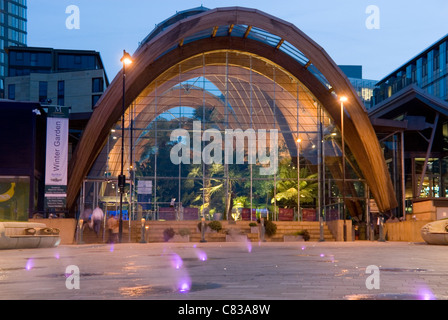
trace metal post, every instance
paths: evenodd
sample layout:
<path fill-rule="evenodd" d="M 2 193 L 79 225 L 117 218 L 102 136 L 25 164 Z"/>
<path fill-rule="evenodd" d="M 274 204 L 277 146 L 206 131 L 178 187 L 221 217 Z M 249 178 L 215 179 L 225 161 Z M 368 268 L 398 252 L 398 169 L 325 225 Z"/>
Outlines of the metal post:
<path fill-rule="evenodd" d="M 264 218 L 262 217 L 260 217 L 261 228 L 260 229 L 260 238 L 261 242 L 266 242 L 265 237 L 265 231 Z"/>
<path fill-rule="evenodd" d="M 203 243 L 208 242 L 205 239 L 205 227 L 206 229 L 205 223 L 205 219 L 206 218 L 202 217 L 201 222 L 201 241 L 199 242 Z"/>
<path fill-rule="evenodd" d="M 124 164 L 124 151 L 125 121 L 124 116 L 125 118 L 125 93 L 126 71 L 126 65 L 123 61 L 123 90 L 122 95 L 123 93 L 122 102 L 122 131 L 121 162 L 121 173 L 119 179 L 120 204 L 119 225 L 119 243 L 122 243 L 123 231 L 123 196 L 125 187 Z"/>
<path fill-rule="evenodd" d="M 379 240 L 377 241 L 381 242 L 385 242 L 384 232 L 383 228 L 384 224 L 384 218 L 385 217 L 381 216 L 377 219 L 379 219 Z"/>
<path fill-rule="evenodd" d="M 84 244 L 83 237 L 83 227 L 84 223 L 83 219 L 80 219 L 78 225 L 78 244 Z"/>
<path fill-rule="evenodd" d="M 347 241 L 347 227 L 346 222 L 345 201 L 345 178 L 346 174 L 345 169 L 345 144 L 344 123 L 344 107 L 343 100 L 345 100 L 341 98 L 341 125 L 342 147 L 342 168 L 343 182 L 342 191 L 343 201 L 342 205 L 343 221 L 344 221 L 343 226 L 343 233 L 344 241 Z"/>
<path fill-rule="evenodd" d="M 145 225 L 146 221 L 143 217 L 141 220 L 141 239 L 140 243 L 147 243 L 145 237 Z"/>
<path fill-rule="evenodd" d="M 324 173 L 323 167 L 324 163 L 323 152 L 324 144 L 323 139 L 324 139 L 323 135 L 322 116 L 322 107 L 318 104 L 318 117 L 317 115 L 319 131 L 318 137 L 319 141 L 318 148 L 318 180 L 319 178 L 318 185 L 318 211 L 319 217 L 320 235 L 319 242 L 325 242 L 324 233 L 323 210 L 322 201 L 323 203 L 323 190 L 324 186 L 323 171 Z"/>

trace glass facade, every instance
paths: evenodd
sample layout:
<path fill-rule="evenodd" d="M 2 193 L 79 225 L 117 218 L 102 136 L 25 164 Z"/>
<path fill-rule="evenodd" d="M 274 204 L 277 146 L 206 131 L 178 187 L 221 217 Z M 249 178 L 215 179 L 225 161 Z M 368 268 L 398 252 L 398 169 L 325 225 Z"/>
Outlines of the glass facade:
<path fill-rule="evenodd" d="M 448 101 L 448 56 L 447 52 L 448 40 L 448 36 L 445 37 L 390 75 L 379 82 L 374 92 L 374 98 L 373 107 L 378 104 L 387 99 L 401 90 L 413 84 L 423 89 L 428 93 L 443 100 Z"/>
<path fill-rule="evenodd" d="M 347 146 L 346 150 L 346 179 L 342 177 L 341 134 L 321 104 L 301 82 L 285 70 L 260 56 L 234 50 L 221 50 L 197 55 L 173 66 L 145 88 L 129 107 L 125 115 L 125 136 L 121 134 L 121 121 L 113 127 L 102 151 L 83 185 L 81 205 L 100 205 L 109 213 L 117 213 L 120 196 L 117 183 L 121 167 L 121 146 L 124 141 L 124 170 L 128 179 L 125 191 L 125 220 L 138 218 L 175 220 L 198 219 L 203 215 L 207 218 L 240 219 L 251 219 L 267 214 L 274 220 L 317 221 L 321 212 L 324 220 L 341 219 L 344 215 L 341 210 L 343 182 L 345 181 L 347 215 L 361 220 L 365 217 L 367 190 L 363 177 Z"/>
<path fill-rule="evenodd" d="M 0 35 L 0 91 L 3 95 L 4 87 L 4 79 L 7 75 L 7 55 L 5 49 L 6 47 L 21 46 L 26 46 L 27 42 L 27 5 L 26 0 L 0 0 L 0 26 L 1 30 Z"/>
<path fill-rule="evenodd" d="M 448 136 L 447 121 L 448 81 L 448 35 L 440 40 L 378 83 L 374 91 L 373 103 L 370 111 L 374 113 L 386 106 L 388 110 L 381 117 L 385 119 L 407 122 L 406 128 L 401 132 L 378 133 L 397 193 L 403 200 L 401 205 L 403 213 L 413 214 L 413 202 L 423 199 L 437 199 L 448 198 L 448 158 L 446 157 Z M 405 97 L 412 97 L 401 102 L 400 97 L 401 92 Z M 394 98 L 398 101 L 395 105 L 390 98 Z"/>

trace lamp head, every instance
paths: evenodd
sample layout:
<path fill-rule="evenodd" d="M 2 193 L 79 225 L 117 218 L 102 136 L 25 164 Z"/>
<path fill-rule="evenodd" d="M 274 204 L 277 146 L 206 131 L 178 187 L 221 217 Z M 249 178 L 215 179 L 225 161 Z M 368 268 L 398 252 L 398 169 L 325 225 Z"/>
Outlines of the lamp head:
<path fill-rule="evenodd" d="M 123 56 L 120 61 L 125 65 L 128 65 L 132 64 L 133 61 L 132 58 L 129 53 L 127 53 L 124 49 L 123 54 Z"/>
<path fill-rule="evenodd" d="M 347 102 L 348 100 L 349 99 L 345 96 L 342 96 L 340 99 L 341 102 Z"/>

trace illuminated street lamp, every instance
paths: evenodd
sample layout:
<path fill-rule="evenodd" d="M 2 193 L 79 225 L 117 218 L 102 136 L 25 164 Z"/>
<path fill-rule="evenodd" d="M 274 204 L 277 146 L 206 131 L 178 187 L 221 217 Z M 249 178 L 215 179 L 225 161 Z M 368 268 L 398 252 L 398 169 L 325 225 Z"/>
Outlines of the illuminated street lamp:
<path fill-rule="evenodd" d="M 341 133 L 342 143 L 341 141 L 342 147 L 342 178 L 343 182 L 342 191 L 342 195 L 343 199 L 342 206 L 343 220 L 344 218 L 343 231 L 344 241 L 347 241 L 347 228 L 346 223 L 345 202 L 346 195 L 345 184 L 346 175 L 345 156 L 345 144 L 344 123 L 344 102 L 348 101 L 347 97 L 343 96 L 340 98 L 341 106 Z"/>
<path fill-rule="evenodd" d="M 302 221 L 302 217 L 300 212 L 300 153 L 301 149 L 300 147 L 302 140 L 303 139 L 299 138 L 296 140 L 297 144 L 297 176 L 298 174 L 297 181 L 298 184 L 297 189 L 297 209 L 298 221 Z"/>
<path fill-rule="evenodd" d="M 126 66 L 132 64 L 132 59 L 130 55 L 124 49 L 123 54 L 121 61 L 123 65 L 123 87 L 122 110 L 122 137 L 121 160 L 121 173 L 118 179 L 118 183 L 120 195 L 120 204 L 119 227 L 119 242 L 122 243 L 123 227 L 123 195 L 125 190 L 126 178 L 124 174 L 124 138 L 125 116 L 125 99 L 126 77 Z"/>

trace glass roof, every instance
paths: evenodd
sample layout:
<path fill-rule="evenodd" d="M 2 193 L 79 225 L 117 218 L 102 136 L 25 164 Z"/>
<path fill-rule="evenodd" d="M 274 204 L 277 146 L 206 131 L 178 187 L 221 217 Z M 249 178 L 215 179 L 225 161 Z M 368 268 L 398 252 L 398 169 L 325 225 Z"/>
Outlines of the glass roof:
<path fill-rule="evenodd" d="M 310 61 L 299 49 L 284 39 L 267 31 L 257 27 L 240 24 L 228 26 L 230 25 L 212 27 L 198 32 L 183 39 L 183 45 L 196 41 L 212 37 L 244 37 L 261 42 L 277 49 L 287 54 L 303 66 L 306 66 L 311 73 L 325 86 L 330 89 L 332 87 L 329 82 L 325 77 Z M 211 10 L 203 6 L 179 12 L 157 25 L 155 29 L 144 39 L 140 46 L 149 42 L 155 37 L 172 25 L 184 19 Z M 178 43 L 160 55 L 162 56 L 178 47 Z"/>

